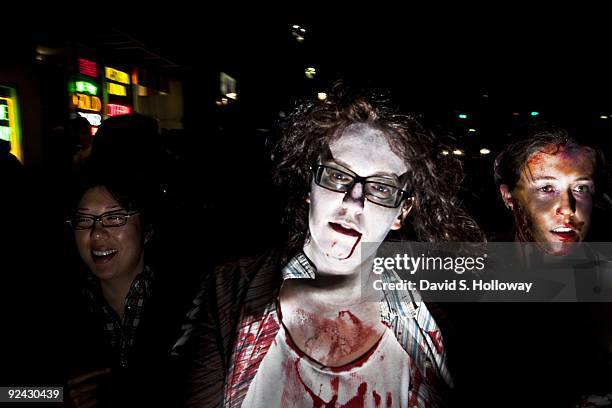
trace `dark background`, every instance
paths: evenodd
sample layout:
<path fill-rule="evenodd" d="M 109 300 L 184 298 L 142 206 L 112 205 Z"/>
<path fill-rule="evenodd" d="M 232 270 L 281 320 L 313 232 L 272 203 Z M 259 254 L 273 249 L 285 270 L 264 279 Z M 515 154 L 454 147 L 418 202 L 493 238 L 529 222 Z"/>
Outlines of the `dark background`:
<path fill-rule="evenodd" d="M 610 155 L 612 120 L 599 117 L 612 114 L 612 63 L 609 57 L 612 41 L 605 11 L 596 7 L 535 9 L 532 5 L 506 3 L 493 6 L 433 5 L 434 10 L 398 9 L 376 4 L 352 5 L 344 10 L 330 10 L 330 5 L 303 3 L 299 12 L 283 13 L 277 8 L 253 11 L 237 4 L 222 5 L 221 10 L 164 6 L 154 10 L 139 9 L 109 15 L 92 13 L 86 20 L 71 12 L 59 17 L 16 19 L 6 24 L 1 61 L 29 65 L 32 46 L 42 41 L 47 44 L 79 43 L 99 48 L 101 36 L 113 29 L 133 37 L 175 65 L 163 72 L 182 80 L 185 99 L 184 130 L 165 135 L 164 143 L 175 159 L 165 179 L 172 204 L 164 214 L 169 230 L 155 252 L 160 256 L 178 253 L 181 260 L 175 279 L 184 280 L 193 289 L 211 264 L 257 253 L 284 241 L 279 220 L 284 204 L 284 194 L 271 186 L 269 154 L 283 113 L 289 112 L 295 99 L 313 98 L 340 77 L 356 85 L 386 89 L 403 109 L 417 114 L 440 135 L 452 136 L 454 145 L 467 153 L 461 157 L 466 177 L 460 194 L 467 210 L 491 236 L 508 231 L 511 224 L 493 184 L 492 163 L 513 129 L 535 120 L 546 120 L 568 128 L 575 137 L 602 148 Z M 54 369 L 63 362 L 53 353 L 62 342 L 63 315 L 73 275 L 65 271 L 74 259 L 69 235 L 61 226 L 63 208 L 53 181 L 46 178 L 43 161 L 28 168 L 29 180 L 16 182 L 11 197 L 21 211 L 5 219 L 4 231 L 9 231 L 2 269 L 8 345 L 4 349 L 12 361 L 5 383 L 23 384 L 53 378 Z M 42 121 L 51 122 L 63 113 L 55 98 L 59 68 L 36 78 L 42 85 L 40 99 Z M 216 107 L 218 72 L 226 72 L 238 80 L 238 101 L 225 108 Z M 599 240 L 608 240 L 609 212 L 603 211 L 595 223 Z M 536 372 L 545 374 L 557 360 L 546 356 Z M 302 44 L 291 34 L 294 23 L 306 29 Z M 525 305 L 517 316 L 505 309 L 500 316 L 510 316 L 522 324 L 520 317 L 531 313 Z M 314 79 L 305 78 L 304 68 L 314 66 L 318 72 Z M 500 351 L 490 343 L 484 350 L 493 354 Z M 483 146 L 491 150 L 489 156 L 478 153 Z M 470 343 L 472 353 L 484 352 Z M 459 112 L 469 115 L 464 121 L 458 118 Z M 536 316 L 547 320 L 547 311 Z M 530 329 L 540 327 L 530 320 Z M 536 341 L 535 348 L 548 347 Z M 464 359 L 464 371 L 471 361 Z M 472 330 L 480 326 L 472 320 Z"/>

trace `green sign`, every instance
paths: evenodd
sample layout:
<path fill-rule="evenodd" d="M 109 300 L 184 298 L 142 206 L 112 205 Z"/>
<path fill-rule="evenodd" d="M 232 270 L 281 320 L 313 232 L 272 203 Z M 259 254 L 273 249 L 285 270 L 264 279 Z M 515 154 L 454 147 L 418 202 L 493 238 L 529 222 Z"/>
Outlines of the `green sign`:
<path fill-rule="evenodd" d="M 3 140 L 10 142 L 11 140 L 11 131 L 10 127 L 6 126 L 0 126 L 0 139 Z"/>

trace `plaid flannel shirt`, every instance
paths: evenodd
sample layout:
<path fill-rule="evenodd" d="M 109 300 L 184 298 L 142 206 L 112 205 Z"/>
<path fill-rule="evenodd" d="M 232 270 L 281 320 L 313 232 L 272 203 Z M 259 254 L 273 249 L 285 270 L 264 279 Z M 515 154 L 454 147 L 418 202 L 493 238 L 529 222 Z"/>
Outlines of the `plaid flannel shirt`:
<path fill-rule="evenodd" d="M 88 275 L 88 284 L 84 289 L 84 294 L 89 301 L 90 311 L 103 322 L 104 331 L 114 352 L 118 359 L 119 364 L 123 367 L 127 367 L 131 348 L 133 347 L 145 304 L 150 299 L 152 290 L 153 271 L 146 265 L 144 270 L 134 278 L 124 302 L 124 314 L 122 322 L 117 314 L 108 304 L 102 294 L 99 280 L 93 275 Z"/>

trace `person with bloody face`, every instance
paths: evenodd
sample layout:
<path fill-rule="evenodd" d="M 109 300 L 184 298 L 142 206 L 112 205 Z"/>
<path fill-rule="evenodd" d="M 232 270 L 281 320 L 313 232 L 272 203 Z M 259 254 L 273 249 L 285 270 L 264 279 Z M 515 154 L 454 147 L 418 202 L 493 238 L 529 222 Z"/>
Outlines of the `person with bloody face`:
<path fill-rule="evenodd" d="M 594 202 L 602 186 L 597 187 L 602 181 L 603 156 L 594 148 L 580 144 L 564 130 L 550 126 L 541 126 L 534 129 L 506 148 L 495 160 L 494 169 L 495 180 L 505 205 L 512 213 L 515 222 L 514 239 L 521 242 L 535 242 L 549 254 L 558 255 L 565 255 L 574 244 L 585 240 L 590 229 Z"/>
<path fill-rule="evenodd" d="M 581 301 L 578 286 L 572 282 L 577 301 L 547 301 L 557 294 L 543 295 L 535 301 L 466 304 L 453 307 L 456 322 L 462 329 L 463 337 L 454 339 L 463 352 L 454 372 L 462 404 L 479 407 L 553 406 L 557 407 L 582 406 L 581 396 L 601 391 L 600 384 L 609 384 L 609 368 L 605 367 L 609 339 L 605 327 L 609 327 L 610 311 L 606 304 Z M 591 290 L 597 282 L 588 280 L 605 258 L 585 242 L 590 241 L 598 214 L 595 210 L 603 211 L 602 199 L 607 191 L 606 168 L 603 155 L 595 148 L 579 142 L 564 129 L 544 123 L 535 123 L 515 132 L 510 143 L 497 157 L 494 163 L 494 179 L 504 204 L 513 221 L 511 235 L 498 237 L 499 247 L 511 248 L 509 260 L 503 266 L 508 277 L 521 276 L 536 282 L 536 276 L 546 276 L 555 279 L 554 272 L 574 269 L 575 282 L 589 282 L 585 287 Z M 594 265 L 593 269 L 583 267 L 573 268 L 578 264 Z"/>
<path fill-rule="evenodd" d="M 596 224 L 606 225 L 606 210 L 609 206 L 609 174 L 605 158 L 601 150 L 580 142 L 566 130 L 550 124 L 536 123 L 513 136 L 515 140 L 497 156 L 494 165 L 494 178 L 503 202 L 514 220 L 513 241 L 523 243 L 534 243 L 539 250 L 533 251 L 529 245 L 522 245 L 518 264 L 532 269 L 547 262 L 561 264 L 568 258 L 581 259 L 594 265 L 593 271 L 586 268 L 575 268 L 576 278 L 588 282 L 589 272 L 595 271 L 595 276 L 603 276 L 597 265 L 605 265 L 606 255 L 580 242 L 608 240 L 592 231 Z M 534 402 L 548 394 L 548 400 L 559 406 L 566 404 L 590 406 L 585 395 L 595 392 L 607 394 L 612 373 L 609 361 L 609 352 L 612 341 L 610 322 L 612 311 L 608 303 L 590 303 L 589 292 L 576 291 L 577 303 L 529 303 L 517 305 L 510 310 L 499 307 L 488 311 L 505 323 L 509 316 L 523 315 L 522 332 L 539 333 L 538 340 L 543 347 L 537 348 L 530 342 L 500 327 L 498 331 L 508 344 L 514 347 L 512 356 L 515 363 L 506 365 L 508 373 L 524 372 L 521 363 L 539 361 L 530 376 L 524 375 L 524 379 L 536 379 L 546 374 L 551 385 L 547 387 L 535 381 L 524 381 L 535 385 L 523 388 L 524 400 Z M 564 369 L 552 369 L 553 364 L 561 358 L 564 362 Z M 584 286 L 589 290 L 601 284 L 594 281 Z M 568 333 L 568 327 L 576 328 L 575 333 Z"/>
<path fill-rule="evenodd" d="M 433 137 L 414 118 L 397 113 L 384 100 L 352 93 L 343 84 L 336 84 L 325 101 L 304 102 L 289 117 L 289 122 L 273 152 L 275 182 L 291 192 L 284 219 L 289 231 L 285 250 L 270 256 L 244 260 L 217 268 L 204 285 L 183 336 L 175 348 L 194 362 L 188 384 L 188 406 L 266 407 L 279 406 L 438 406 L 451 382 L 441 330 L 424 302 L 407 303 L 388 296 L 376 302 L 364 301 L 361 295 L 361 270 L 371 270 L 376 250 L 360 244 L 366 242 L 383 243 L 391 233 L 396 238 L 434 242 L 482 240 L 482 235 L 473 220 L 460 209 L 455 196 L 459 172 L 451 166 L 439 166 Z"/>

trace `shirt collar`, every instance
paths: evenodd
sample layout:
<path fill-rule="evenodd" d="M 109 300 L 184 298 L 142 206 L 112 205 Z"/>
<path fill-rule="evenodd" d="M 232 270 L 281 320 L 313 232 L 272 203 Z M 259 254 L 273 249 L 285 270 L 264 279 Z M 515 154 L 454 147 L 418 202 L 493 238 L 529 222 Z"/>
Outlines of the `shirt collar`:
<path fill-rule="evenodd" d="M 145 264 L 143 271 L 137 275 L 132 282 L 127 296 L 129 297 L 136 293 L 140 293 L 147 297 L 151 295 L 152 290 L 151 286 L 154 279 L 155 274 L 152 268 Z M 92 273 L 88 270 L 87 277 L 87 282 L 84 289 L 89 296 L 90 299 L 98 301 L 103 298 L 101 290 L 100 280 Z"/>
<path fill-rule="evenodd" d="M 283 281 L 287 279 L 315 279 L 316 269 L 315 267 L 303 252 L 299 252 L 297 255 L 292 258 L 282 270 L 282 275 Z"/>

